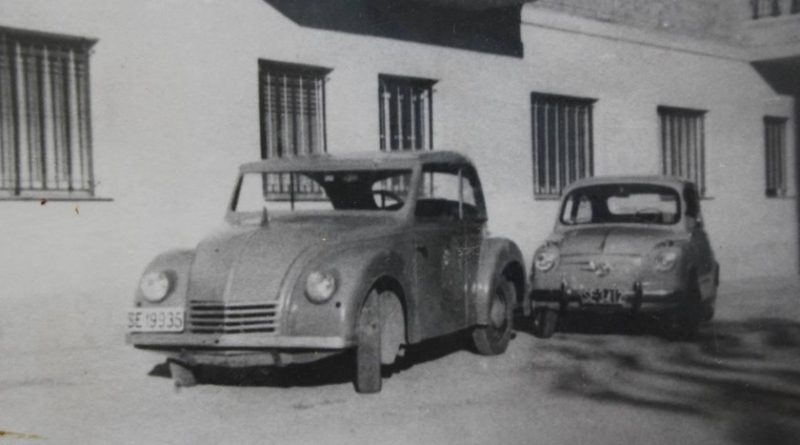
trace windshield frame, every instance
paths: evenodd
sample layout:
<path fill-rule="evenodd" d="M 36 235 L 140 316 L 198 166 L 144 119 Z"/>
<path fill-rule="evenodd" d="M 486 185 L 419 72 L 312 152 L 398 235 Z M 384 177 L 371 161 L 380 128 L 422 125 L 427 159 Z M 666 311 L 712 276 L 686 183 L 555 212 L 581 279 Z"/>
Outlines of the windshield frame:
<path fill-rule="evenodd" d="M 561 202 L 556 220 L 559 227 L 572 229 L 586 227 L 590 227 L 614 225 L 624 225 L 638 227 L 644 226 L 667 227 L 675 227 L 682 223 L 685 219 L 685 208 L 682 191 L 669 184 L 654 182 L 629 182 L 622 181 L 618 182 L 606 182 L 577 186 L 568 190 L 564 195 Z M 677 197 L 676 204 L 676 220 L 670 223 L 661 223 L 642 221 L 643 222 L 627 221 L 593 222 L 587 223 L 573 223 L 565 222 L 564 215 L 569 197 L 578 191 L 595 188 L 616 187 L 633 187 L 637 186 L 654 187 L 659 187 L 672 192 Z"/>
<path fill-rule="evenodd" d="M 319 173 L 329 172 L 335 174 L 346 172 L 361 172 L 400 171 L 407 170 L 410 174 L 409 190 L 405 201 L 399 209 L 394 210 L 378 209 L 374 210 L 354 209 L 304 210 L 294 210 L 290 212 L 276 211 L 274 215 L 291 217 L 293 215 L 323 215 L 328 216 L 341 215 L 388 218 L 400 220 L 408 220 L 413 213 L 414 203 L 417 197 L 417 184 L 419 180 L 421 168 L 418 164 L 399 166 L 392 165 L 369 168 L 355 164 L 352 168 L 321 169 L 312 167 L 277 168 L 240 170 L 226 210 L 226 221 L 232 224 L 243 224 L 263 215 L 263 211 L 235 211 L 245 174 L 302 173 L 312 172 Z M 267 207 L 267 212 L 272 219 L 272 213 Z"/>

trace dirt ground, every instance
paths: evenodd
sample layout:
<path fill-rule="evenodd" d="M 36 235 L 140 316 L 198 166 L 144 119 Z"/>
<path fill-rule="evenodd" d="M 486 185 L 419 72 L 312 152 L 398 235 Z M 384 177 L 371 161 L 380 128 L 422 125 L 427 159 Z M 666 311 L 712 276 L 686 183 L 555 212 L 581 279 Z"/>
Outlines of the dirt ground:
<path fill-rule="evenodd" d="M 460 337 L 445 338 L 410 350 L 406 359 L 385 381 L 381 394 L 364 396 L 353 391 L 348 357 L 336 358 L 314 365 L 269 373 L 262 370 L 216 375 L 216 383 L 175 390 L 160 356 L 124 346 L 121 331 L 123 307 L 104 309 L 99 312 L 119 312 L 119 317 L 107 316 L 84 332 L 73 326 L 68 334 L 47 328 L 49 320 L 59 319 L 59 314 L 41 315 L 31 323 L 43 332 L 25 344 L 18 310 L 4 310 L 0 317 L 0 443 L 182 444 L 231 443 L 329 444 L 408 443 L 430 444 L 525 443 L 550 444 L 800 444 L 800 281 L 796 277 L 723 282 L 716 319 L 703 327 L 697 341 L 669 342 L 643 323 L 621 327 L 608 319 L 575 324 L 549 340 L 535 339 L 522 324 L 505 355 L 490 358 L 471 354 Z"/>

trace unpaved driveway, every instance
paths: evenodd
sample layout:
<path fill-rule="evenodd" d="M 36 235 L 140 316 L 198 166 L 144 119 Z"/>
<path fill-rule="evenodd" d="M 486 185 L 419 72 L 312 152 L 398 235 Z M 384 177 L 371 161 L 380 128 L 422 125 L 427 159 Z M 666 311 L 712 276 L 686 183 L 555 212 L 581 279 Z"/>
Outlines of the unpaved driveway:
<path fill-rule="evenodd" d="M 351 387 L 348 360 L 335 359 L 318 365 L 269 374 L 257 372 L 219 376 L 218 383 L 175 391 L 158 355 L 132 350 L 118 342 L 86 348 L 70 348 L 5 351 L 0 369 L 0 432 L 0 443 L 191 444 L 220 443 L 331 444 L 411 443 L 602 444 L 798 444 L 800 435 L 800 281 L 792 279 L 729 282 L 723 285 L 717 320 L 705 327 L 696 343 L 670 343 L 641 325 L 622 330 L 598 322 L 542 341 L 521 330 L 505 355 L 488 359 L 465 350 L 457 337 L 434 342 L 409 352 L 409 362 L 386 380 L 380 395 L 358 396 Z"/>

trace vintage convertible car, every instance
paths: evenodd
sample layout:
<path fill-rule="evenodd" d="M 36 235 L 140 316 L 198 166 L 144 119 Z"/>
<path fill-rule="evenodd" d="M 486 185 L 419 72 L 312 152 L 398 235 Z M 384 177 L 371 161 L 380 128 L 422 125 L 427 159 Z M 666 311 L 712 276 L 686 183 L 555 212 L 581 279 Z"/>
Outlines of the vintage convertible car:
<path fill-rule="evenodd" d="M 343 351 L 354 351 L 356 391 L 377 393 L 381 388 L 381 366 L 392 364 L 405 347 L 432 337 L 469 330 L 475 347 L 480 354 L 493 355 L 505 352 L 511 336 L 513 309 L 530 308 L 525 291 L 525 268 L 521 252 L 511 240 L 487 237 L 485 204 L 477 171 L 467 158 L 454 152 L 378 153 L 344 158 L 321 156 L 253 162 L 243 165 L 226 216 L 227 227 L 200 242 L 195 249 L 170 251 L 156 257 L 145 270 L 128 316 L 127 341 L 136 347 L 166 353 L 176 386 L 194 385 L 197 369 L 205 364 L 225 367 L 278 366 L 315 361 Z"/>
<path fill-rule="evenodd" d="M 555 331 L 558 318 L 574 312 L 619 312 L 651 316 L 668 328 L 668 333 L 692 336 L 701 321 L 713 318 L 720 271 L 704 228 L 697 189 L 693 183 L 670 177 L 598 177 L 577 181 L 565 190 L 554 231 L 535 253 L 530 278 L 535 334 L 540 337 L 550 337 Z"/>

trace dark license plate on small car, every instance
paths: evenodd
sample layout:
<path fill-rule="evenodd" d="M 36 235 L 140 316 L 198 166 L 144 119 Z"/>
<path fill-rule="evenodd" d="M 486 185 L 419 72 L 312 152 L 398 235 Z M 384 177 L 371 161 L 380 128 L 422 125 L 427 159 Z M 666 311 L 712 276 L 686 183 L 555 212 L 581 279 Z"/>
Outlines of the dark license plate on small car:
<path fill-rule="evenodd" d="M 580 291 L 580 295 L 581 303 L 589 305 L 615 305 L 622 304 L 622 292 L 618 289 L 592 289 Z"/>

